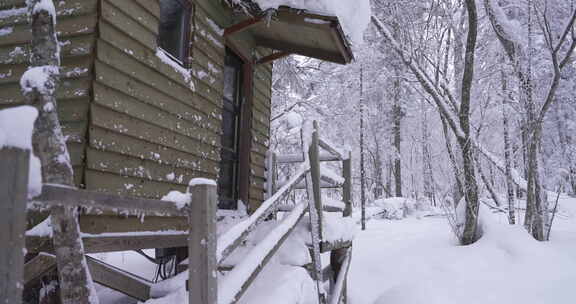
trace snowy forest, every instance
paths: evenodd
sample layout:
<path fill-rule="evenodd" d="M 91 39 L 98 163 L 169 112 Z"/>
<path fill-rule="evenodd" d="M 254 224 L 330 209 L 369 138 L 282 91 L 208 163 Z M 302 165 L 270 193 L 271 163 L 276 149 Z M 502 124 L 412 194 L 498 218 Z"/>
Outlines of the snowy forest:
<path fill-rule="evenodd" d="M 576 296 L 576 161 L 576 59 L 576 0 L 20 0 L 0 0 L 0 299 L 11 304 L 139 304 L 319 304 L 574 303 Z"/>
<path fill-rule="evenodd" d="M 354 203 L 395 196 L 429 200 L 433 206 L 466 203 L 466 222 L 473 222 L 483 198 L 491 200 L 495 207 L 507 210 L 510 224 L 521 223 L 537 240 L 546 240 L 550 221 L 548 214 L 557 192 L 573 195 L 575 191 L 571 132 L 573 127 L 573 80 L 575 3 L 568 1 L 536 1 L 373 1 L 371 25 L 364 35 L 365 43 L 358 47 L 356 61 L 350 66 L 337 66 L 295 57 L 280 61 L 275 67 L 273 121 L 273 140 L 279 149 L 290 149 L 291 143 L 286 132 L 298 119 L 313 117 L 322 122 L 333 141 L 351 146 L 356 157 L 355 175 L 356 187 Z M 463 244 L 474 243 L 476 227 L 466 225 L 459 236 Z M 526 212 L 516 212 L 519 201 L 527 201 Z"/>

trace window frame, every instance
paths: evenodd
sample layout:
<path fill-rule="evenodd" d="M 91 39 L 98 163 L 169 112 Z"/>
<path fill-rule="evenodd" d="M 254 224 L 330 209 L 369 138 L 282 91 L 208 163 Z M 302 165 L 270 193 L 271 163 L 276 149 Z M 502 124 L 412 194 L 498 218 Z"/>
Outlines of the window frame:
<path fill-rule="evenodd" d="M 162 43 L 160 28 L 162 23 L 161 20 L 161 12 L 159 12 L 160 17 L 159 18 L 158 28 L 157 43 L 158 48 L 162 50 L 169 58 L 178 63 L 182 66 L 187 69 L 191 67 L 191 60 L 190 56 L 191 52 L 193 17 L 195 14 L 195 7 L 190 0 L 170 0 L 173 1 L 177 1 L 187 10 L 183 14 L 184 19 L 183 22 L 185 28 L 180 41 L 181 45 L 179 51 L 183 52 L 183 60 L 176 57 L 166 49 L 162 47 Z"/>

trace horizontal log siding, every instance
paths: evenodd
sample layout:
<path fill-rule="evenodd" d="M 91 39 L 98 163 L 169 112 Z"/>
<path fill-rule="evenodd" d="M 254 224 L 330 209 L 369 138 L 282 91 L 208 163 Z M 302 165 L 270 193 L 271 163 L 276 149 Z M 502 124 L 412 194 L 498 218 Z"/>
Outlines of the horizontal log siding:
<path fill-rule="evenodd" d="M 272 64 L 256 65 L 254 71 L 254 78 L 252 120 L 252 135 L 251 164 L 250 197 L 250 206 L 259 206 L 264 199 L 265 195 L 265 189 L 266 175 L 265 166 L 266 152 L 269 148 L 270 130 L 270 105 L 272 68 Z M 258 55 L 259 57 L 268 55 L 270 52 L 266 50 L 259 50 Z"/>
<path fill-rule="evenodd" d="M 80 187 L 83 182 L 85 163 L 86 133 L 88 126 L 88 113 L 90 104 L 93 69 L 93 51 L 96 39 L 97 11 L 97 0 L 69 0 L 57 3 L 56 7 L 58 18 L 57 26 L 58 38 L 61 44 L 62 65 L 61 70 L 61 83 L 57 92 L 58 102 L 58 110 L 71 159 L 74 170 L 75 184 Z M 20 91 L 19 80 L 29 65 L 30 48 L 29 43 L 32 38 L 27 14 L 20 14 L 0 19 L 0 29 L 11 29 L 10 33 L 0 37 L 0 110 L 24 104 L 25 100 Z M 0 10 L 4 10 L 25 7 L 25 0 L 5 0 L 0 2 Z"/>
<path fill-rule="evenodd" d="M 224 42 L 221 36 L 214 32 L 198 15 L 206 13 L 197 8 L 195 19 L 196 29 L 192 28 L 191 54 L 192 82 L 156 57 L 159 10 L 158 0 L 101 0 L 101 5 L 95 67 L 94 99 L 90 107 L 89 147 L 87 151 L 86 176 L 87 188 L 92 190 L 154 198 L 161 197 L 171 190 L 184 191 L 189 180 L 195 177 L 217 178 L 219 170 L 219 157 L 221 130 L 221 113 L 223 80 Z"/>

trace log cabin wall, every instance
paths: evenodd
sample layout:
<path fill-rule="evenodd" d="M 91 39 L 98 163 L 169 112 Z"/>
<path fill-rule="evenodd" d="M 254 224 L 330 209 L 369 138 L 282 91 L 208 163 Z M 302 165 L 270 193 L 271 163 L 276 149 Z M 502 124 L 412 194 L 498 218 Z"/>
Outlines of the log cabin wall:
<path fill-rule="evenodd" d="M 88 113 L 91 97 L 93 74 L 94 49 L 96 40 L 97 8 L 97 0 L 70 0 L 57 2 L 56 7 L 58 18 L 58 23 L 56 28 L 61 46 L 62 63 L 60 88 L 57 93 L 59 114 L 75 174 L 75 182 L 79 187 L 83 183 L 83 175 L 85 167 L 85 156 L 84 152 L 87 143 Z M 16 106 L 24 104 L 24 98 L 20 91 L 19 80 L 29 65 L 30 50 L 29 45 L 32 36 L 28 22 L 25 0 L 2 0 L 0 4 L 0 109 Z"/>
<path fill-rule="evenodd" d="M 87 189 L 111 193 L 157 198 L 172 190 L 184 191 L 189 180 L 195 177 L 217 179 L 219 171 L 219 159 L 223 81 L 223 71 L 226 41 L 222 36 L 222 29 L 237 22 L 236 18 L 216 0 L 191 0 L 194 5 L 190 33 L 191 37 L 190 66 L 193 72 L 190 80 L 172 66 L 164 62 L 156 55 L 159 17 L 159 0 L 56 0 L 59 38 L 62 44 L 62 81 L 58 93 L 58 108 L 74 168 L 77 185 Z M 254 65 L 250 132 L 249 201 L 252 211 L 264 200 L 265 156 L 269 145 L 272 69 L 272 64 Z M 24 100 L 20 92 L 19 80 L 28 65 L 28 46 L 31 36 L 26 14 L 8 16 L 0 15 L 0 109 L 22 104 Z M 234 37 L 236 50 L 252 60 L 270 54 L 268 49 L 254 49 L 249 31 Z M 0 10 L 16 9 L 25 10 L 25 0 L 5 0 L 0 3 Z"/>
<path fill-rule="evenodd" d="M 156 54 L 160 8 L 159 1 L 151 0 L 128 1 L 100 0 L 99 38 L 97 42 L 95 67 L 94 99 L 90 109 L 89 145 L 87 152 L 86 189 L 131 195 L 158 198 L 172 190 L 184 191 L 189 180 L 195 177 L 204 177 L 216 179 L 218 174 L 221 114 L 222 73 L 224 48 L 222 37 L 211 35 L 212 40 L 199 43 L 192 42 L 192 60 L 193 79 L 189 79 L 172 66 L 162 61 Z M 196 37 L 193 29 L 189 32 Z"/>

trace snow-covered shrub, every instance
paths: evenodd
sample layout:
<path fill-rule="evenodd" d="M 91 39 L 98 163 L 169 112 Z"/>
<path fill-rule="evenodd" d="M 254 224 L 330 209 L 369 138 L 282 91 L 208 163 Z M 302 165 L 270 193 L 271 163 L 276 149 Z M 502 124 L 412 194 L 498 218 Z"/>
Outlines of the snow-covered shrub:
<path fill-rule="evenodd" d="M 382 210 L 374 217 L 386 219 L 399 220 L 408 217 L 418 217 L 432 215 L 441 213 L 438 208 L 431 206 L 430 202 L 426 200 L 415 200 L 410 198 L 398 197 L 393 197 L 391 198 L 383 198 L 375 200 L 373 204 Z"/>

